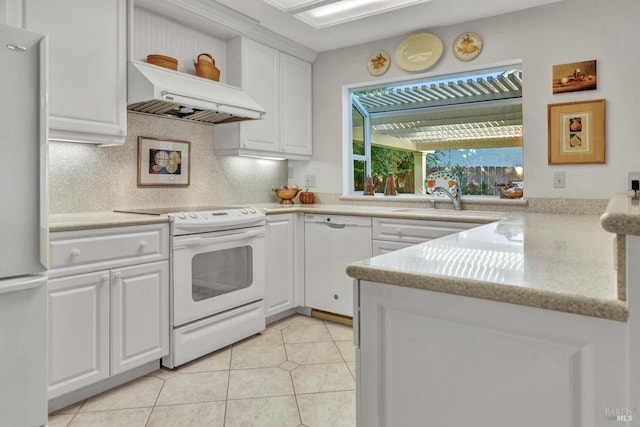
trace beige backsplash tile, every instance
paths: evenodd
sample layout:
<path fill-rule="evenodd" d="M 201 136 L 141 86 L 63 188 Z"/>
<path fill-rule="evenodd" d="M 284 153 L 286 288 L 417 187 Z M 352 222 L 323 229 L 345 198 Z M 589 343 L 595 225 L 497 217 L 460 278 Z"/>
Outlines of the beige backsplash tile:
<path fill-rule="evenodd" d="M 287 182 L 287 162 L 252 158 L 215 156 L 213 149 L 213 126 L 138 114 L 128 113 L 128 135 L 124 145 L 116 147 L 99 147 L 89 144 L 51 142 L 49 148 L 49 209 L 51 213 L 62 213 L 111 210 L 117 208 L 171 207 L 243 203 L 264 203 L 278 201 L 271 189 Z M 191 142 L 191 185 L 187 188 L 137 188 L 137 136 L 143 136 Z"/>

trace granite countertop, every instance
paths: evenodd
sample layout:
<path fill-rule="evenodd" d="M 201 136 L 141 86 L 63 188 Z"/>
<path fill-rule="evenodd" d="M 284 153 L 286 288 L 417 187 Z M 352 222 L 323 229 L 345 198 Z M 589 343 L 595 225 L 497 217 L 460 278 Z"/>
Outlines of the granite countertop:
<path fill-rule="evenodd" d="M 584 216 L 537 214 L 505 214 L 502 220 L 352 264 L 346 270 L 352 278 L 441 292 L 621 321 L 628 319 L 628 304 L 618 297 L 618 281 L 614 263 L 614 237 L 602 229 L 597 216 Z"/>
<path fill-rule="evenodd" d="M 596 216 L 490 212 L 466 210 L 426 209 L 341 205 L 283 205 L 276 203 L 250 205 L 261 209 L 268 215 L 291 213 L 316 213 L 342 215 L 362 215 L 391 218 L 475 222 L 478 227 L 352 264 L 346 269 L 348 274 L 355 278 L 528 306 L 621 321 L 627 321 L 629 308 L 624 300 L 624 286 L 614 266 L 614 236 L 603 229 L 617 233 L 623 230 L 634 230 L 621 218 L 626 218 L 617 204 L 627 200 L 622 197 L 614 200 L 601 220 Z M 165 215 L 149 215 L 108 212 L 50 214 L 49 225 L 51 232 L 146 224 L 167 223 L 170 219 Z M 623 224 L 612 228 L 604 223 Z M 636 218 L 640 223 L 640 212 Z"/>
<path fill-rule="evenodd" d="M 614 195 L 601 218 L 602 227 L 606 230 L 613 233 L 625 235 L 640 235 L 640 200 L 633 197 L 635 193 L 619 193 Z"/>
<path fill-rule="evenodd" d="M 381 217 L 404 219 L 432 220 L 445 221 L 478 223 L 483 224 L 502 219 L 505 214 L 498 212 L 463 210 L 457 211 L 445 209 L 428 209 L 393 207 L 367 206 L 339 205 L 327 205 L 319 204 L 303 205 L 299 204 L 291 205 L 283 205 L 276 203 L 268 204 L 250 205 L 263 210 L 267 215 L 271 215 L 289 213 L 310 213 L 340 215 L 349 215 Z"/>
<path fill-rule="evenodd" d="M 165 223 L 169 223 L 169 218 L 164 215 L 144 215 L 105 211 L 103 212 L 61 213 L 62 214 L 50 214 L 48 218 L 50 232 L 73 231 L 91 229 L 152 224 Z"/>

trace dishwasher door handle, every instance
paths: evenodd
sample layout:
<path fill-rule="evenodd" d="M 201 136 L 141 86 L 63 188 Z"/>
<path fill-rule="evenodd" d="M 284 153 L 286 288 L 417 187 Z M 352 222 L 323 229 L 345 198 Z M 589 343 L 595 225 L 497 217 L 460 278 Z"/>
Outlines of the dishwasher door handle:
<path fill-rule="evenodd" d="M 326 222 L 328 223 L 324 223 L 330 228 L 338 229 L 342 229 L 346 227 L 346 224 L 344 223 L 332 223 Z"/>

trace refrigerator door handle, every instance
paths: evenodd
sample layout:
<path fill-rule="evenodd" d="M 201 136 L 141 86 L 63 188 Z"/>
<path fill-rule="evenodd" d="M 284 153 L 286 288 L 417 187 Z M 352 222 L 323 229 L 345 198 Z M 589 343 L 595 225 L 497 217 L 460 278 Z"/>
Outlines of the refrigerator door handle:
<path fill-rule="evenodd" d="M 46 279 L 46 275 L 39 276 L 23 276 L 15 278 L 5 279 L 0 280 L 0 294 L 29 290 L 37 287 L 43 284 Z"/>

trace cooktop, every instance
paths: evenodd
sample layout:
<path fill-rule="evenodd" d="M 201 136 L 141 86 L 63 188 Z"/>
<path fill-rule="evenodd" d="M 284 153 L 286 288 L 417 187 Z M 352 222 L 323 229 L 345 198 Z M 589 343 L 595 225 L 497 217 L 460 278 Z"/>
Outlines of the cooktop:
<path fill-rule="evenodd" d="M 232 209 L 237 209 L 237 206 L 193 206 L 189 207 L 167 207 L 145 208 L 117 209 L 113 212 L 133 213 L 137 214 L 158 215 L 183 212 L 205 212 Z"/>

